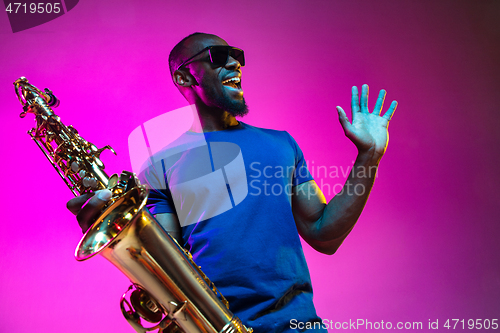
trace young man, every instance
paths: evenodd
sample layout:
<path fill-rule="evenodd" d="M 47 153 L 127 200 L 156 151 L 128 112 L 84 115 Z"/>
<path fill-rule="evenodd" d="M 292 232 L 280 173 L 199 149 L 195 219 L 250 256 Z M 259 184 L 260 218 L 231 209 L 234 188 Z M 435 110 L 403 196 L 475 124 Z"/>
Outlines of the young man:
<path fill-rule="evenodd" d="M 147 206 L 162 226 L 185 247 L 191 251 L 196 262 L 229 301 L 231 311 L 256 332 L 277 332 L 294 331 L 308 323 L 320 322 L 312 302 L 312 291 L 309 274 L 300 243 L 299 235 L 316 250 L 326 254 L 333 254 L 352 229 L 362 211 L 374 182 L 376 168 L 386 149 L 388 138 L 387 126 L 398 104 L 394 101 L 385 115 L 381 115 L 385 91 L 380 92 L 373 113 L 368 110 L 368 86 L 364 85 L 359 99 L 357 87 L 352 88 L 352 124 L 341 107 L 337 107 L 340 122 L 346 135 L 358 148 L 358 156 L 343 190 L 328 203 L 308 171 L 301 150 L 288 133 L 257 128 L 236 120 L 235 116 L 243 116 L 248 112 L 241 87 L 241 68 L 244 64 L 243 51 L 230 46 L 222 39 L 215 35 L 196 33 L 185 38 L 174 47 L 169 58 L 169 65 L 174 83 L 189 103 L 196 107 L 199 123 L 195 125 L 178 140 L 188 142 L 199 141 L 206 144 L 200 149 L 184 149 L 161 160 L 161 166 L 147 171 L 144 178 L 152 188 Z M 67 206 L 75 214 L 85 232 L 110 196 L 109 190 L 99 192 L 82 208 L 89 196 L 85 195 L 70 201 Z M 225 165 L 234 160 L 240 161 L 240 167 L 229 168 Z M 216 179 L 221 179 L 223 186 L 215 186 Z M 301 325 L 290 325 L 292 319 Z"/>

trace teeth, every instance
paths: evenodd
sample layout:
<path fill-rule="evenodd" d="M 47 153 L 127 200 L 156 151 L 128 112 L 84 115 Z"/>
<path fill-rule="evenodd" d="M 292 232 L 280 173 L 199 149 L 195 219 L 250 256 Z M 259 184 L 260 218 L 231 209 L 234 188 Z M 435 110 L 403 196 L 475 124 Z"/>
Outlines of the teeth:
<path fill-rule="evenodd" d="M 239 77 L 234 77 L 236 78 L 233 78 L 222 81 L 222 84 L 231 83 L 229 82 L 238 83 L 241 81 Z"/>

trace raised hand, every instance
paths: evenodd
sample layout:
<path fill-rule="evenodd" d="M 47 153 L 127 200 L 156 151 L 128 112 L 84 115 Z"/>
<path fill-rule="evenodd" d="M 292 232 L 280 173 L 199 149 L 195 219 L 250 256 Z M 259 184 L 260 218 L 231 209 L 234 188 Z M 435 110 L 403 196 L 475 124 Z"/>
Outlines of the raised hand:
<path fill-rule="evenodd" d="M 386 90 L 381 90 L 377 99 L 373 112 L 370 113 L 368 106 L 368 99 L 369 89 L 365 83 L 362 87 L 361 99 L 359 98 L 357 86 L 353 86 L 352 91 L 351 107 L 352 113 L 352 124 L 349 120 L 344 110 L 339 106 L 336 107 L 339 114 L 339 120 L 347 137 L 356 145 L 359 153 L 367 153 L 372 154 L 375 159 L 380 159 L 386 150 L 388 142 L 388 126 L 397 106 L 397 102 L 393 101 L 388 110 L 382 117 L 381 113 L 386 93 Z"/>

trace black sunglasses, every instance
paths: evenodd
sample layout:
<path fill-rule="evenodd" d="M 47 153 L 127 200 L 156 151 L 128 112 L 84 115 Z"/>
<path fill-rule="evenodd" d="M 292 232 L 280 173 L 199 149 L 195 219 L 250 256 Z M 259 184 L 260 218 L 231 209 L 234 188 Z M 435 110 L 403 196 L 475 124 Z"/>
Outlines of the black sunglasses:
<path fill-rule="evenodd" d="M 177 70 L 184 66 L 191 60 L 197 56 L 201 54 L 207 50 L 209 51 L 209 60 L 214 66 L 219 67 L 225 66 L 228 61 L 230 56 L 239 62 L 241 66 L 245 66 L 244 51 L 238 48 L 222 45 L 216 45 L 212 46 L 209 46 L 205 48 L 191 57 L 186 60 L 180 65 L 178 66 Z"/>

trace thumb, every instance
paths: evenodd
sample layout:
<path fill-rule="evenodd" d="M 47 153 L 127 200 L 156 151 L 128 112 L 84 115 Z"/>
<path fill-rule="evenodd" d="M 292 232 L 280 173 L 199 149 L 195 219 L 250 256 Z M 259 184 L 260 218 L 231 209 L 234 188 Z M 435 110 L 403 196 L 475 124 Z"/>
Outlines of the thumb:
<path fill-rule="evenodd" d="M 336 107 L 339 115 L 339 121 L 345 133 L 347 133 L 351 124 L 344 110 L 339 106 Z"/>

